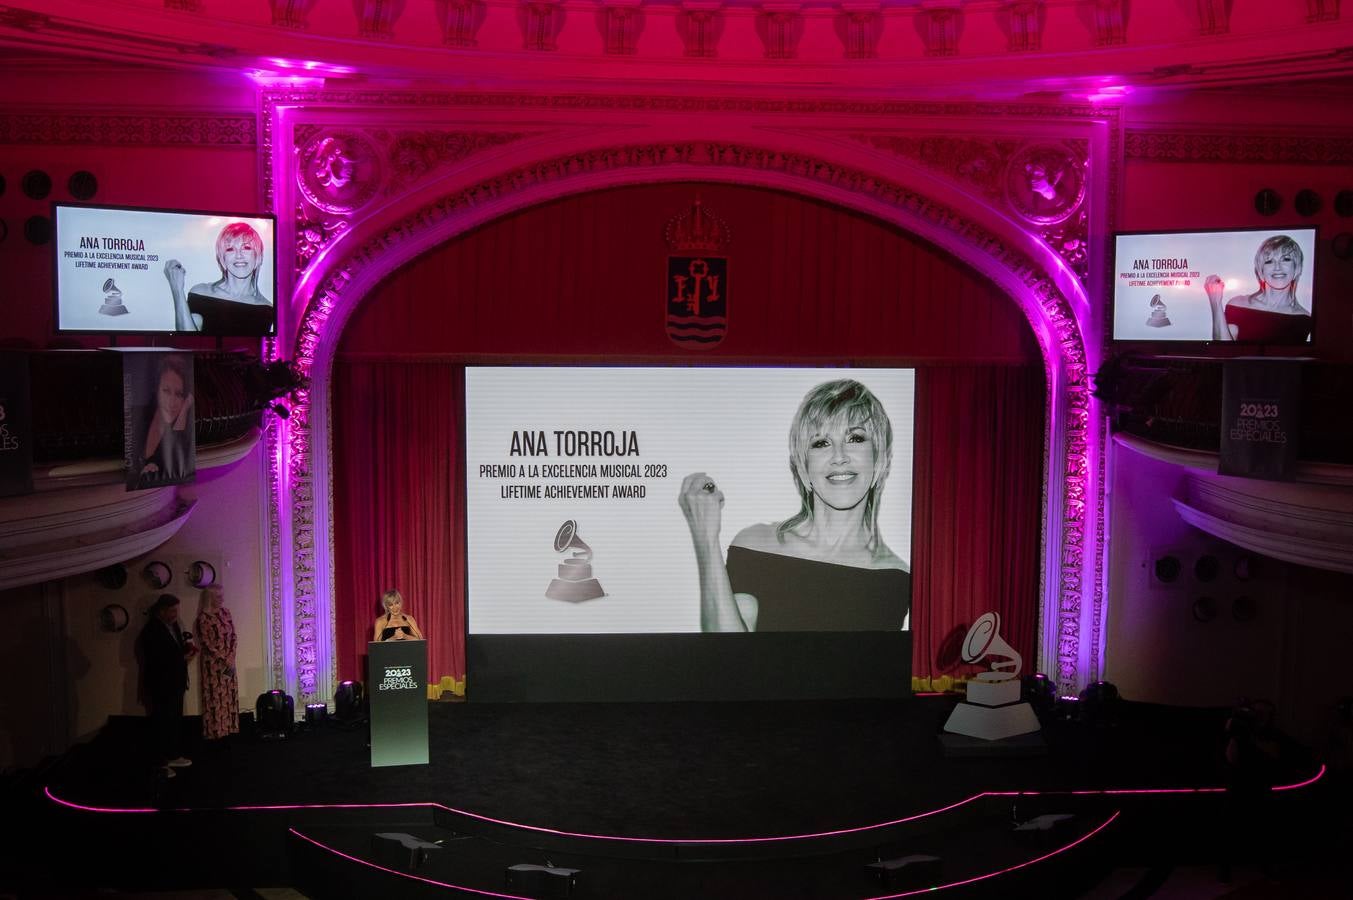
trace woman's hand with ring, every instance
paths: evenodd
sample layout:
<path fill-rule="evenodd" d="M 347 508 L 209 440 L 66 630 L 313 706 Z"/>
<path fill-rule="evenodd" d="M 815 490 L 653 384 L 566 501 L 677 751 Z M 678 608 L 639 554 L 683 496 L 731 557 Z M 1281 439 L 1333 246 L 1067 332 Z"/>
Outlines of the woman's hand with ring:
<path fill-rule="evenodd" d="M 699 546 L 717 544 L 721 523 L 721 511 L 724 501 L 724 495 L 712 477 L 701 471 L 686 476 L 683 480 L 678 499 L 691 531 L 692 537 Z"/>
<path fill-rule="evenodd" d="M 1204 284 L 1204 289 L 1210 303 L 1215 306 L 1220 304 L 1224 300 L 1225 285 L 1224 281 L 1218 276 L 1214 274 L 1206 278 Z"/>

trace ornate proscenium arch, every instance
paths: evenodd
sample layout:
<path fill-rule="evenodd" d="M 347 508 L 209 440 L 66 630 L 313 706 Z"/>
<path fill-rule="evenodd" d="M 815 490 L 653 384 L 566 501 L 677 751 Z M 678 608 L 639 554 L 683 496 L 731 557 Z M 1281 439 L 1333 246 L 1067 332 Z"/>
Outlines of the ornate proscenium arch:
<path fill-rule="evenodd" d="M 1104 436 L 1090 409 L 1087 350 L 1076 308 L 1086 309 L 1085 297 L 1068 298 L 1065 286 L 1080 284 L 1057 254 L 1002 216 L 968 214 L 877 171 L 821 156 L 733 141 L 695 140 L 616 144 L 560 154 L 543 149 L 536 159 L 447 192 L 421 191 L 394 216 L 366 229 L 359 223 L 320 253 L 296 283 L 292 298 L 304 307 L 290 341 L 295 360 L 312 381 L 272 448 L 270 480 L 275 517 L 272 616 L 274 678 L 306 700 L 326 701 L 336 682 L 333 635 L 329 382 L 334 352 L 346 320 L 364 296 L 400 265 L 445 241 L 504 214 L 563 196 L 613 186 L 674 180 L 732 181 L 785 190 L 855 209 L 910 230 L 974 266 L 1013 297 L 1030 321 L 1043 353 L 1048 382 L 1040 667 L 1055 674 L 1062 691 L 1073 691 L 1099 675 L 1102 652 L 1102 479 L 1096 460 Z"/>

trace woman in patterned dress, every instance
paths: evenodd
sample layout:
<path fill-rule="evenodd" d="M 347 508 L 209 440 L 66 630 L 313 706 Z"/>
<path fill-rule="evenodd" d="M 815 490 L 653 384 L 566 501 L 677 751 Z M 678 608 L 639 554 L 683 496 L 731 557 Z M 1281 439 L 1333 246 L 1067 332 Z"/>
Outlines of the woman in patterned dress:
<path fill-rule="evenodd" d="M 230 613 L 223 605 L 223 593 L 220 585 L 211 585 L 202 590 L 196 628 L 201 651 L 201 678 L 203 735 L 205 739 L 218 739 L 238 732 L 238 685 L 235 667 L 236 635 Z"/>

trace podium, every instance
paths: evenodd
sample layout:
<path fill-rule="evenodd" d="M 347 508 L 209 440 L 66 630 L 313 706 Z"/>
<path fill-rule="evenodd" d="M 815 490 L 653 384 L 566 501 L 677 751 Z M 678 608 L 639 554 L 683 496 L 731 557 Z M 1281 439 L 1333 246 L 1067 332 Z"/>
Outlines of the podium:
<path fill-rule="evenodd" d="M 427 644 L 420 640 L 373 642 L 368 644 L 368 691 L 371 761 L 372 767 L 428 764 Z"/>

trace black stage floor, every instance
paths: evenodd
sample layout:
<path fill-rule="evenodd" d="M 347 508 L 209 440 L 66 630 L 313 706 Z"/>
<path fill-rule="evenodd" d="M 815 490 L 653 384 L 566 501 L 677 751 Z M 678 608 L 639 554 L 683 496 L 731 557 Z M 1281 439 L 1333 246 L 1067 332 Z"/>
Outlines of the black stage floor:
<path fill-rule="evenodd" d="M 322 723 L 277 741 L 244 736 L 193 746 L 194 765 L 167 782 L 145 764 L 140 719 L 119 719 L 41 774 L 40 824 L 102 847 L 99 863 L 117 884 L 185 886 L 183 877 L 214 885 L 207 872 L 300 884 L 312 896 L 494 895 L 545 896 L 563 882 L 507 886 L 504 868 L 517 862 L 578 869 L 574 897 L 874 897 L 940 887 L 950 895 L 1075 896 L 1081 882 L 1145 840 L 1217 845 L 1261 817 L 1266 837 L 1320 804 L 1321 766 L 1306 753 L 1291 746 L 1274 777 L 1282 789 L 1244 806 L 1225 793 L 1224 712 L 1120 703 L 1099 723 L 1049 713 L 1039 745 L 977 755 L 947 754 L 939 736 L 955 696 L 888 701 L 618 704 L 430 704 L 430 765 L 371 769 L 364 728 Z M 438 844 L 419 866 L 376 853 L 372 833 L 406 833 Z M 906 870 L 885 879 L 867 864 L 916 853 L 942 858 L 918 883 Z M 118 862 L 146 841 L 174 849 L 168 869 L 147 871 Z M 1042 834 L 1014 833 L 1014 827 L 1046 813 L 1070 816 Z"/>

